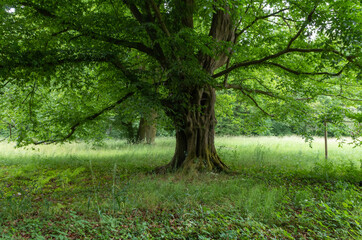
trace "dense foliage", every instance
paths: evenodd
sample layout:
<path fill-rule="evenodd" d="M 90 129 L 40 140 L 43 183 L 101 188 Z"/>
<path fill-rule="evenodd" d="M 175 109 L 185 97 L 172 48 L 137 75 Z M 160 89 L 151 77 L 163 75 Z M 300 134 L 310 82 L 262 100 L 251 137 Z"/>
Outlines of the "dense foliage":
<path fill-rule="evenodd" d="M 176 132 L 177 145 L 174 158 L 168 167 L 177 168 L 187 165 L 190 169 L 197 158 L 197 169 L 222 170 L 226 168 L 217 154 L 214 144 L 216 90 L 233 90 L 237 93 L 226 97 L 240 103 L 230 108 L 238 108 L 234 119 L 244 128 L 240 133 L 263 130 L 266 116 L 294 127 L 296 133 L 308 135 L 326 121 L 342 128 L 347 117 L 359 127 L 361 92 L 360 70 L 361 64 L 361 1 L 278 0 L 238 1 L 231 0 L 213 1 L 176 0 L 166 1 L 157 0 L 133 1 L 68 0 L 64 1 L 1 0 L 0 48 L 1 127 L 12 131 L 10 139 L 22 144 L 62 142 L 78 138 L 99 138 L 109 127 L 103 122 L 112 116 L 111 110 L 118 106 L 118 111 L 142 112 L 141 108 L 161 110 L 170 120 Z M 357 139 L 360 132 L 356 127 L 353 136 Z M 220 104 L 227 110 L 229 101 Z M 140 108 L 135 105 L 140 101 L 144 103 Z M 245 118 L 243 113 L 251 113 Z"/>

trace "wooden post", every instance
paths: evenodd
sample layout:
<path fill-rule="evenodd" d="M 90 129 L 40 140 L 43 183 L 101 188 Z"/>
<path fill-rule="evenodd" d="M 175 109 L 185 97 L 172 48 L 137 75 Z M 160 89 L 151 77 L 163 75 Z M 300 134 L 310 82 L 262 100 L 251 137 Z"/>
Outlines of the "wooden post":
<path fill-rule="evenodd" d="M 325 144 L 325 158 L 327 161 L 328 157 L 328 153 L 327 140 L 328 136 L 327 127 L 327 122 L 325 119 L 324 124 L 325 130 L 324 134 Z"/>

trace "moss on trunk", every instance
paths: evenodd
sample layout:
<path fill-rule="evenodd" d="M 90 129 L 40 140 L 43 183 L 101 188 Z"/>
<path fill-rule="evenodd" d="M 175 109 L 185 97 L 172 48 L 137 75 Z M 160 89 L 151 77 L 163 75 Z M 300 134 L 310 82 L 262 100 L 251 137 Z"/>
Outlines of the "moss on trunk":
<path fill-rule="evenodd" d="M 183 120 L 179 128 L 176 133 L 176 144 L 175 153 L 170 163 L 158 170 L 163 171 L 173 171 L 181 169 L 183 171 L 191 171 L 195 170 L 200 171 L 215 171 L 219 172 L 227 169 L 227 167 L 220 158 L 217 153 L 214 142 L 215 128 L 216 123 L 214 106 L 216 99 L 215 91 L 212 87 L 208 86 L 196 90 L 192 93 L 191 106 L 182 112 Z M 179 119 L 180 115 L 176 118 Z"/>

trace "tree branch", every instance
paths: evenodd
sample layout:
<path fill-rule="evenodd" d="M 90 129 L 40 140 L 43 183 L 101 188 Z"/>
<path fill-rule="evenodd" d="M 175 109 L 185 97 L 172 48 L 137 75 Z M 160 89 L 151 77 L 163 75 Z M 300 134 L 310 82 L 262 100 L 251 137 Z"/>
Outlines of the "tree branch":
<path fill-rule="evenodd" d="M 68 27 L 58 32 L 56 32 L 50 35 L 53 37 L 57 36 L 70 30 L 69 29 Z"/>
<path fill-rule="evenodd" d="M 270 97 L 279 99 L 284 100 L 283 98 L 274 94 L 270 92 L 262 91 L 264 90 L 250 89 L 244 88 L 243 86 L 234 84 L 226 84 L 225 87 L 227 89 L 235 89 L 248 92 L 251 93 L 257 93 L 268 96 Z"/>
<path fill-rule="evenodd" d="M 253 99 L 250 95 L 246 93 L 242 90 L 240 91 L 250 99 L 252 100 L 252 101 L 258 109 L 259 109 L 265 114 L 271 117 L 274 117 L 274 115 L 268 113 L 260 107 L 258 103 L 257 103 L 255 99 Z"/>
<path fill-rule="evenodd" d="M 323 49 L 307 49 L 293 48 L 289 48 L 283 50 L 279 52 L 265 57 L 257 60 L 245 61 L 246 62 L 237 63 L 230 67 L 212 76 L 213 78 L 217 78 L 226 74 L 238 68 L 243 67 L 248 67 L 246 66 L 261 64 L 268 60 L 274 59 L 279 57 L 285 54 L 293 52 L 308 53 L 315 52 L 313 53 L 328 52 L 332 52 L 340 55 L 342 54 L 335 50 Z M 344 58 L 350 58 L 352 57 L 348 56 Z"/>
<path fill-rule="evenodd" d="M 150 38 L 154 45 L 154 54 L 155 58 L 159 61 L 162 66 L 164 66 L 168 65 L 163 51 L 159 43 L 155 41 L 158 39 L 157 38 L 157 34 L 155 30 L 151 28 L 147 22 L 151 22 L 154 23 L 154 20 L 150 10 L 149 7 L 146 10 L 149 16 L 145 16 L 142 14 L 134 3 L 129 3 L 129 0 L 123 0 L 123 2 L 128 8 L 131 12 L 131 13 L 134 17 L 141 25 L 145 23 L 145 30 Z"/>
<path fill-rule="evenodd" d="M 158 20 L 161 26 L 161 28 L 168 37 L 170 37 L 171 36 L 169 31 L 166 26 L 163 20 L 162 21 L 162 17 L 160 11 L 158 7 L 154 1 L 155 0 L 148 0 L 148 1 L 153 9 L 155 13 L 156 17 Z"/>
<path fill-rule="evenodd" d="M 307 100 L 311 100 L 315 98 L 317 96 L 322 96 L 337 97 L 345 99 L 351 101 L 362 102 L 362 99 L 354 99 L 350 98 L 340 95 L 324 94 L 319 94 L 313 97 L 307 98 L 298 98 L 294 100 L 297 100 L 302 101 Z"/>
<path fill-rule="evenodd" d="M 91 121 L 95 119 L 104 113 L 109 111 L 116 107 L 116 106 L 120 104 L 136 93 L 134 92 L 130 92 L 114 103 L 96 113 L 85 118 L 77 122 L 70 127 L 70 131 L 67 135 L 62 137 L 58 139 L 53 139 L 36 142 L 32 143 L 36 145 L 42 144 L 53 143 L 59 142 L 63 142 L 68 139 L 76 132 L 77 128 L 81 126 L 83 124 L 89 121 Z"/>
<path fill-rule="evenodd" d="M 334 97 L 338 97 L 349 100 L 349 101 L 353 101 L 362 102 L 362 99 L 355 99 L 349 98 L 339 94 L 338 95 L 326 94 L 321 94 L 321 96 L 327 96 Z"/>
<path fill-rule="evenodd" d="M 58 59 L 51 61 L 46 61 L 42 58 L 41 61 L 29 61 L 25 56 L 24 58 L 24 62 L 18 62 L 14 63 L 10 62 L 3 65 L 0 65 L 0 69 L 4 68 L 7 69 L 12 69 L 18 67 L 30 67 L 28 68 L 37 67 L 54 66 L 69 63 L 93 62 L 112 62 L 112 61 L 115 57 L 115 55 L 111 54 L 107 55 L 101 54 L 98 56 L 94 54 L 84 54 L 79 56 L 79 53 L 78 56 L 70 57 Z M 35 55 L 30 52 L 26 52 L 23 56 Z M 57 55 L 57 51 L 56 53 L 52 52 L 53 55 Z M 51 55 L 51 54 L 46 55 L 46 57 L 52 56 Z"/>
<path fill-rule="evenodd" d="M 193 0 L 183 0 L 184 6 L 184 8 L 182 9 L 180 9 L 182 13 L 182 23 L 185 27 L 193 29 L 194 27 L 193 13 L 194 9 L 195 1 Z"/>
<path fill-rule="evenodd" d="M 102 35 L 94 32 L 89 29 L 86 29 L 79 25 L 73 22 L 64 20 L 52 13 L 48 10 L 32 3 L 20 2 L 19 3 L 20 5 L 27 6 L 33 8 L 38 13 L 43 16 L 53 19 L 58 20 L 60 20 L 62 24 L 72 28 L 77 31 L 81 32 L 83 36 L 86 36 L 92 38 L 90 39 L 98 40 L 110 43 L 115 45 L 122 46 L 128 48 L 132 48 L 138 50 L 147 54 L 157 59 L 157 55 L 153 50 L 153 49 L 148 47 L 142 43 L 136 42 L 132 42 L 115 38 L 108 36 Z"/>
<path fill-rule="evenodd" d="M 274 93 L 256 89 L 249 89 L 242 87 L 244 86 L 233 84 L 228 84 L 224 87 L 227 89 L 235 89 L 245 91 L 251 93 L 255 93 L 260 94 L 273 98 L 285 101 L 287 101 L 287 99 L 286 97 L 282 97 L 274 94 Z M 299 101 L 308 100 L 314 99 L 312 98 L 291 98 L 291 99 Z"/>
<path fill-rule="evenodd" d="M 240 31 L 239 33 L 236 33 L 236 39 L 241 35 L 247 30 L 254 25 L 257 21 L 271 17 L 276 15 L 287 10 L 289 10 L 289 8 L 286 8 L 282 9 L 276 12 L 263 16 L 256 17 L 251 23 L 241 30 Z"/>
<path fill-rule="evenodd" d="M 287 46 L 287 49 L 289 49 L 292 44 L 300 35 L 304 30 L 309 23 L 310 23 L 312 19 L 312 15 L 313 15 L 317 7 L 317 4 L 313 9 L 308 15 L 306 20 L 304 22 L 299 30 L 294 37 L 292 37 Z"/>
<path fill-rule="evenodd" d="M 288 72 L 292 73 L 296 75 L 325 75 L 334 76 L 338 76 L 342 73 L 344 69 L 348 64 L 348 63 L 344 66 L 342 67 L 340 71 L 336 73 L 324 72 L 303 72 L 294 70 L 286 67 L 280 64 L 271 62 L 266 62 L 262 64 L 271 65 L 272 65 L 280 68 Z"/>
<path fill-rule="evenodd" d="M 277 58 L 285 54 L 292 52 L 308 53 L 315 52 L 313 53 L 324 52 L 331 52 L 336 54 L 344 58 L 350 62 L 354 64 L 359 67 L 361 66 L 353 60 L 357 57 L 355 56 L 346 56 L 338 51 L 331 49 L 317 49 L 319 48 L 309 49 L 291 48 L 291 46 L 295 40 L 299 37 L 306 27 L 312 20 L 312 17 L 317 7 L 316 4 L 312 11 L 308 14 L 307 18 L 304 22 L 299 30 L 294 37 L 291 38 L 287 45 L 285 49 L 275 54 L 273 54 L 257 60 L 245 61 L 246 62 L 237 63 L 230 67 L 227 65 L 226 69 L 212 76 L 213 78 L 217 78 L 221 76 L 226 75 L 230 72 L 238 68 L 242 67 L 246 67 L 252 65 L 262 64 L 266 61 Z M 283 11 L 288 10 L 288 9 L 283 9 L 274 13 L 261 17 L 257 17 L 252 23 L 247 26 L 242 30 L 237 35 L 241 34 L 249 28 L 258 20 L 267 18 L 271 16 L 276 16 L 281 17 L 277 14 Z M 323 72 L 319 73 L 304 73 L 311 75 L 321 75 L 325 74 L 334 75 L 338 75 L 342 72 L 340 72 L 333 74 Z M 290 69 L 292 73 L 299 73 Z M 224 78 L 227 79 L 227 77 Z M 225 84 L 225 79 L 224 82 Z"/>
<path fill-rule="evenodd" d="M 314 98 L 296 98 L 293 100 L 302 101 L 312 100 Z"/>
<path fill-rule="evenodd" d="M 24 99 L 21 104 L 23 105 L 30 95 L 33 95 L 35 91 L 36 82 L 35 80 L 31 90 L 29 92 Z"/>
<path fill-rule="evenodd" d="M 142 14 L 139 10 L 135 4 L 127 2 L 129 1 L 127 0 L 123 0 L 123 2 L 130 10 L 132 14 L 140 24 L 144 23 L 144 18 Z"/>
<path fill-rule="evenodd" d="M 227 85 L 228 78 L 228 74 L 225 74 L 224 79 L 224 81 L 223 84 L 225 88 Z M 226 68 L 228 68 L 230 63 L 231 57 L 232 56 L 228 56 L 227 63 L 226 64 Z"/>
<path fill-rule="evenodd" d="M 4 83 L 0 88 L 0 89 L 6 87 L 7 85 L 8 84 L 9 84 L 11 80 L 10 79 Z M 0 67 L 1 68 L 2 68 L 1 64 Z"/>
<path fill-rule="evenodd" d="M 273 117 L 275 116 L 268 113 L 259 106 L 259 105 L 254 98 L 253 98 L 248 94 L 244 91 L 252 92 L 256 92 L 261 93 L 267 95 L 271 97 L 278 97 L 274 95 L 273 94 L 258 90 L 251 90 L 243 88 L 241 85 L 227 84 L 225 84 L 225 88 L 228 89 L 235 89 L 239 90 L 253 102 L 256 107 L 260 109 L 263 113 L 271 117 Z"/>

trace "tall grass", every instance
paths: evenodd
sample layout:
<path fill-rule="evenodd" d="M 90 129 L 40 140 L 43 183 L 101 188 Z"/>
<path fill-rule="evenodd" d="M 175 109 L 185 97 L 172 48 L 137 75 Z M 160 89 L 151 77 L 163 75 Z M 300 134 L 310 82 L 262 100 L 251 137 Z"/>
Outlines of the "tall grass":
<path fill-rule="evenodd" d="M 123 141 L 108 141 L 102 145 L 98 146 L 84 143 L 77 143 L 57 145 L 47 145 L 23 148 L 13 148 L 14 144 L 0 143 L 0 165 L 29 164 L 37 162 L 42 164 L 59 165 L 68 164 L 72 165 L 77 164 L 83 165 L 91 159 L 96 163 L 113 166 L 114 161 L 122 166 L 132 165 L 145 167 L 149 168 L 167 163 L 171 159 L 173 152 L 175 143 L 173 138 L 158 138 L 155 145 L 130 145 Z M 311 146 L 302 139 L 297 137 L 220 137 L 216 139 L 216 146 L 220 155 L 224 157 L 224 161 L 230 165 L 237 167 L 247 164 L 260 162 L 270 164 L 298 166 L 305 168 L 312 167 L 317 163 L 321 163 L 324 159 L 324 143 L 322 138 L 316 138 Z M 329 157 L 328 161 L 337 164 L 346 164 L 350 161 L 358 167 L 360 166 L 362 157 L 362 148 L 353 148 L 352 145 L 344 144 L 343 147 L 338 147 L 339 143 L 336 139 L 329 139 Z"/>
<path fill-rule="evenodd" d="M 301 138 L 294 136 L 290 137 L 223 137 L 217 139 L 217 146 L 219 146 L 221 154 L 227 155 L 226 159 L 236 166 L 240 166 L 243 161 L 248 163 L 253 162 L 263 162 L 280 165 L 289 165 L 293 166 L 300 165 L 300 167 L 306 168 L 311 167 L 317 163 L 324 161 L 324 138 L 315 138 L 311 144 L 307 143 Z M 345 164 L 351 161 L 358 167 L 360 166 L 362 158 L 362 150 L 360 147 L 356 148 L 352 145 L 348 144 L 348 140 L 340 147 L 340 142 L 336 139 L 332 138 L 328 140 L 329 157 L 328 161 L 337 164 Z"/>

